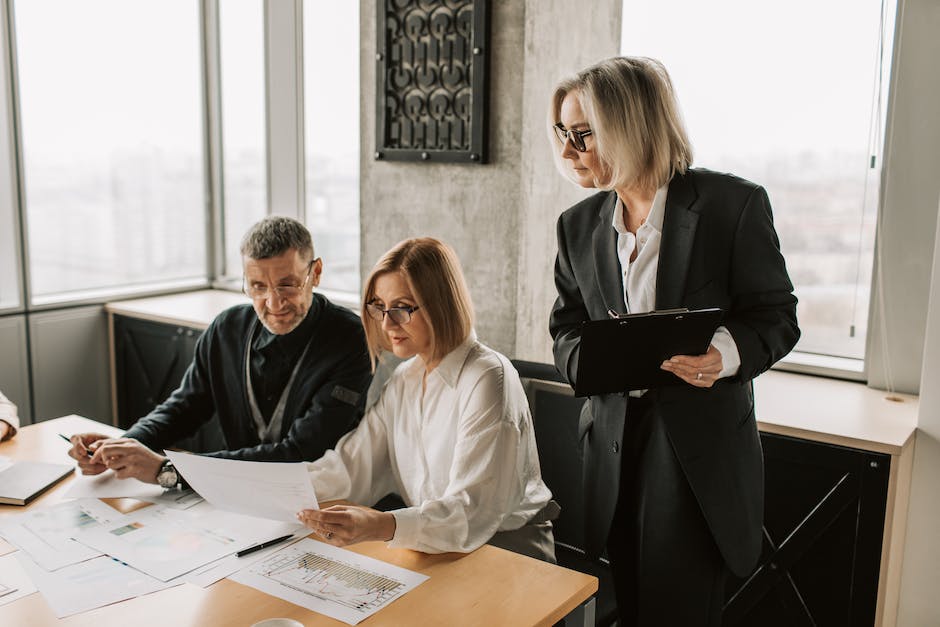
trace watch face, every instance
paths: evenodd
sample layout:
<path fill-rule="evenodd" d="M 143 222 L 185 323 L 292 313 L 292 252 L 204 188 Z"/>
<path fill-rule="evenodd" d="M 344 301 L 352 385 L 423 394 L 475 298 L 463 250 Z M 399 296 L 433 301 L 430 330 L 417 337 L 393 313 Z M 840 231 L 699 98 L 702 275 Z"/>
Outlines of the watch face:
<path fill-rule="evenodd" d="M 157 476 L 157 481 L 160 486 L 164 488 L 171 488 L 176 486 L 178 482 L 178 475 L 174 467 L 170 464 L 165 464 L 161 469 Z"/>

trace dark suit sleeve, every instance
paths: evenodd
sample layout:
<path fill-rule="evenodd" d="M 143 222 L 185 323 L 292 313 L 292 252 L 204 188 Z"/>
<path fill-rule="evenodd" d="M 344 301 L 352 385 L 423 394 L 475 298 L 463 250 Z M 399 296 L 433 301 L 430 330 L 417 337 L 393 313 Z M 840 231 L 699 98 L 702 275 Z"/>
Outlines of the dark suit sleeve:
<path fill-rule="evenodd" d="M 742 380 L 749 380 L 764 372 L 793 348 L 800 336 L 796 318 L 796 300 L 774 226 L 768 195 L 762 187 L 756 187 L 749 196 L 739 217 L 734 236 L 730 267 L 729 291 L 732 299 L 730 309 L 723 322 L 735 341 L 742 362 L 737 376 Z"/>
<path fill-rule="evenodd" d="M 569 253 L 569 243 L 565 229 L 564 214 L 558 220 L 556 229 L 558 251 L 555 262 L 554 275 L 555 286 L 558 294 L 550 316 L 549 328 L 553 341 L 553 351 L 556 368 L 573 387 L 577 378 L 577 370 L 580 346 L 580 327 L 582 322 L 590 318 L 571 264 Z"/>
<path fill-rule="evenodd" d="M 159 452 L 179 441 L 194 434 L 202 425 L 210 420 L 216 411 L 211 388 L 208 361 L 209 348 L 217 331 L 215 320 L 197 341 L 193 361 L 185 373 L 180 385 L 165 402 L 157 406 L 146 416 L 137 421 L 123 436 L 136 439 L 153 450 Z"/>
<path fill-rule="evenodd" d="M 311 381 L 320 380 L 318 387 L 305 397 L 310 399 L 304 407 L 294 408 L 296 414 L 286 436 L 282 440 L 234 450 L 213 452 L 211 456 L 230 459 L 276 461 L 314 461 L 334 446 L 341 437 L 357 425 L 363 413 L 367 390 L 372 377 L 371 366 L 366 347 L 364 333 L 357 318 L 355 325 L 346 325 L 348 331 L 344 332 L 335 326 L 329 327 L 329 343 L 317 346 L 305 372 L 301 370 L 295 385 L 311 385 Z M 289 419 L 292 408 L 287 406 L 285 420 Z M 304 376 L 309 381 L 302 383 Z"/>

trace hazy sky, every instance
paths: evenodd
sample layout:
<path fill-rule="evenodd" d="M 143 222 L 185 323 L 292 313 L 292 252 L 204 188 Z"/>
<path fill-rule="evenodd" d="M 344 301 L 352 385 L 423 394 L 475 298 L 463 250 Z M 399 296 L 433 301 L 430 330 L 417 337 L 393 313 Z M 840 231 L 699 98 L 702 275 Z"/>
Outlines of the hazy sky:
<path fill-rule="evenodd" d="M 765 154 L 792 151 L 794 146 L 847 150 L 866 150 L 878 55 L 880 0 L 790 0 L 781 3 L 764 0 L 716 0 L 704 2 L 688 0 L 626 1 L 623 8 L 622 53 L 660 58 L 672 76 L 697 154 L 703 158 L 725 149 L 742 156 L 752 153 Z"/>

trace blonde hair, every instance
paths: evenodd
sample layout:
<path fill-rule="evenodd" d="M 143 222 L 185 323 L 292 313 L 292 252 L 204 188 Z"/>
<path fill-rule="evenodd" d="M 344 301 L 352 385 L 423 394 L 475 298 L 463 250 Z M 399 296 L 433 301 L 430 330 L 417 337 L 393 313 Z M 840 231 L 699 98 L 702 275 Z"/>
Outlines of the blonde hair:
<path fill-rule="evenodd" d="M 661 62 L 644 57 L 614 57 L 600 62 L 559 83 L 552 94 L 547 130 L 554 146 L 559 147 L 561 143 L 552 128 L 559 120 L 562 103 L 569 94 L 575 94 L 593 133 L 594 150 L 607 175 L 603 181 L 596 181 L 599 188 L 606 189 L 633 188 L 652 191 L 667 183 L 677 173 L 683 173 L 691 166 L 693 154 L 670 77 Z M 565 167 L 560 149 L 555 151 L 556 164 L 564 175 L 573 178 L 570 168 Z"/>
<path fill-rule="evenodd" d="M 404 240 L 396 245 L 381 257 L 372 270 L 365 284 L 362 302 L 362 318 L 367 342 L 374 369 L 383 350 L 392 350 L 387 336 L 381 329 L 381 322 L 371 319 L 365 307 L 375 299 L 375 284 L 378 277 L 388 273 L 401 272 L 411 291 L 419 308 L 414 315 L 423 315 L 428 322 L 431 333 L 431 351 L 433 360 L 440 360 L 463 342 L 470 335 L 473 325 L 473 306 L 457 255 L 450 246 L 434 238 L 424 237 Z"/>

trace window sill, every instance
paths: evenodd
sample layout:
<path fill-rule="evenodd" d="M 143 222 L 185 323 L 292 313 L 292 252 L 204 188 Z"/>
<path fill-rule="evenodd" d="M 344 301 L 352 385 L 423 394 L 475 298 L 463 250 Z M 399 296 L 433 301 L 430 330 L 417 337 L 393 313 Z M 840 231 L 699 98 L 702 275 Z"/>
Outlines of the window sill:
<path fill-rule="evenodd" d="M 917 396 L 893 393 L 867 387 L 862 383 L 771 370 L 754 380 L 756 412 L 761 431 L 832 444 L 896 455 L 913 441 L 911 437 L 916 429 L 919 400 Z"/>
<path fill-rule="evenodd" d="M 190 290 L 207 287 L 207 282 L 203 277 L 191 279 L 115 287 L 91 290 L 85 290 L 31 298 L 30 311 L 48 310 L 64 306 L 72 306 L 100 304 L 121 298 L 138 297 L 138 298 L 178 293 L 185 290 Z"/>
<path fill-rule="evenodd" d="M 864 360 L 793 351 L 774 366 L 774 370 L 805 374 L 852 381 L 862 382 L 866 381 Z"/>

